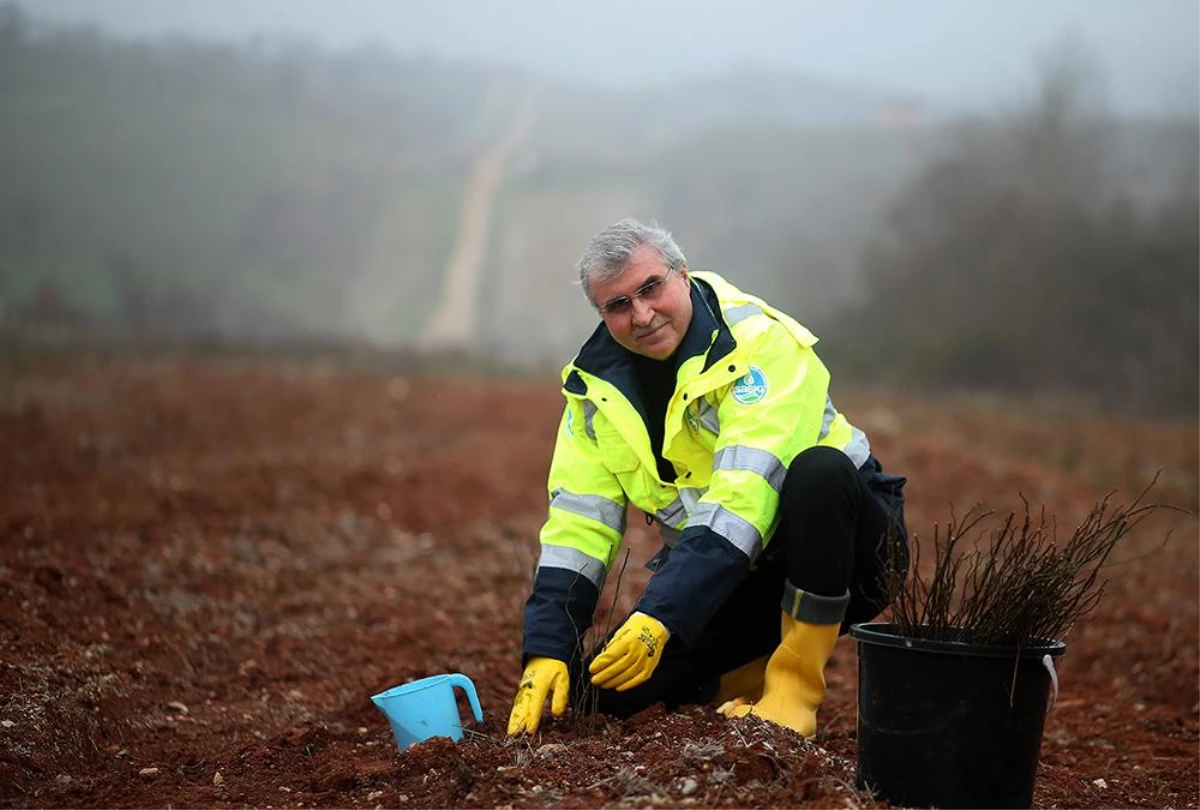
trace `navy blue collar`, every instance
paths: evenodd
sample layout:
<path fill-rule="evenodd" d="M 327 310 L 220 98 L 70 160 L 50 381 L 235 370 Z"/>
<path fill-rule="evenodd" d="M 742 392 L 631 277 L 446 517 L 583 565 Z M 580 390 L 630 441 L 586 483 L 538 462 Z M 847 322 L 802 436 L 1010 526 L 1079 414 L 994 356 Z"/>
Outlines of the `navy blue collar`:
<path fill-rule="evenodd" d="M 688 276 L 691 282 L 692 318 L 679 347 L 671 359 L 673 370 L 677 373 L 680 366 L 690 358 L 707 353 L 704 366 L 704 371 L 730 353 L 737 344 L 723 317 L 717 295 L 710 285 L 694 276 Z M 633 353 L 615 341 L 604 323 L 600 323 L 581 349 L 574 362 L 575 368 L 612 383 L 635 407 L 645 417 L 633 364 Z M 586 393 L 586 385 L 576 370 L 572 370 L 565 383 L 566 391 L 581 395 Z"/>

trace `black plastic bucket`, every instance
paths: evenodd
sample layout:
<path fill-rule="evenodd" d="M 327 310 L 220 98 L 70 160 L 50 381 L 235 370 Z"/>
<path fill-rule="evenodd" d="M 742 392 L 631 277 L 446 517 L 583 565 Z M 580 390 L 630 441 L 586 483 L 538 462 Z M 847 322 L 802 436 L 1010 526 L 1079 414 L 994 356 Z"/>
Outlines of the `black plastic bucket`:
<path fill-rule="evenodd" d="M 1032 802 L 1045 715 L 1057 684 L 1052 660 L 1065 652 L 1064 642 L 1042 640 L 1023 648 L 934 641 L 901 637 L 890 624 L 857 624 L 849 632 L 858 642 L 859 664 L 858 739 L 858 786 L 895 805 L 914 807 L 969 808 L 1029 808 Z"/>

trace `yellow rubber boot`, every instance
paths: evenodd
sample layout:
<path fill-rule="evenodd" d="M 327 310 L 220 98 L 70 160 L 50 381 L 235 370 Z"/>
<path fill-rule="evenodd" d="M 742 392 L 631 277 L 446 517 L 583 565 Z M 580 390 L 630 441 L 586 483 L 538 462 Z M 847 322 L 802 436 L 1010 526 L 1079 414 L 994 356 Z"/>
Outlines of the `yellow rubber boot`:
<path fill-rule="evenodd" d="M 815 736 L 817 727 L 816 716 L 825 694 L 824 669 L 837 641 L 840 624 L 810 624 L 799 621 L 783 612 L 780 645 L 769 658 L 765 673 L 764 691 L 761 699 L 753 703 L 733 700 L 719 707 L 718 711 L 729 717 L 742 717 L 752 714 L 793 730 L 807 738 Z"/>
<path fill-rule="evenodd" d="M 750 703 L 759 700 L 763 693 L 765 673 L 769 657 L 765 656 L 753 660 L 722 675 L 718 692 L 712 703 L 720 706 L 731 701 L 739 701 L 743 703 Z"/>

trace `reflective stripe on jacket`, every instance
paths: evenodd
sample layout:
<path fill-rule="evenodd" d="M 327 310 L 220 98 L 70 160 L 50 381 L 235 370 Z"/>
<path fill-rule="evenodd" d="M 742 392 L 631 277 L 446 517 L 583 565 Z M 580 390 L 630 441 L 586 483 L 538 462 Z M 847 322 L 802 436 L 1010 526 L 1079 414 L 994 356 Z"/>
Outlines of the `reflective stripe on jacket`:
<path fill-rule="evenodd" d="M 693 319 L 676 355 L 676 385 L 667 408 L 662 455 L 677 471 L 674 483 L 661 480 L 629 352 L 600 325 L 563 373 L 564 412 L 560 422 L 549 478 L 549 516 L 540 533 L 541 555 L 526 610 L 523 654 L 570 660 L 590 623 L 606 576 L 620 548 L 629 503 L 654 518 L 671 550 L 648 584 L 637 608 L 656 617 L 686 643 L 696 636 L 770 540 L 776 526 L 780 489 L 789 464 L 802 450 L 820 444 L 844 450 L 858 468 L 871 455 L 867 437 L 838 413 L 829 396 L 829 373 L 812 349 L 818 338 L 792 318 L 708 272 L 692 272 Z"/>

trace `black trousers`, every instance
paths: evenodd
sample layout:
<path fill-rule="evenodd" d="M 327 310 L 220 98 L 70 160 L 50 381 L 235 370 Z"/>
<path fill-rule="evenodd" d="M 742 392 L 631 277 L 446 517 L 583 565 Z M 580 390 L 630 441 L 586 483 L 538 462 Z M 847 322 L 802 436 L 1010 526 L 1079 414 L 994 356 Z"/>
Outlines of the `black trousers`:
<path fill-rule="evenodd" d="M 850 591 L 850 599 L 840 633 L 846 633 L 851 625 L 875 618 L 887 605 L 882 579 L 888 537 L 895 539 L 891 546 L 907 560 L 907 538 L 903 515 L 903 477 L 885 475 L 873 456 L 859 471 L 841 450 L 816 446 L 799 454 L 789 467 L 781 492 L 779 525 L 766 550 L 706 626 L 700 637 L 687 647 L 673 636 L 664 647 L 662 660 L 647 683 L 624 692 L 593 687 L 588 681 L 587 668 L 593 655 L 572 662 L 573 697 L 576 709 L 627 717 L 660 701 L 669 709 L 688 704 L 709 702 L 716 694 L 722 674 L 772 652 L 780 644 L 781 606 L 785 579 L 801 590 L 821 596 L 840 597 Z"/>

